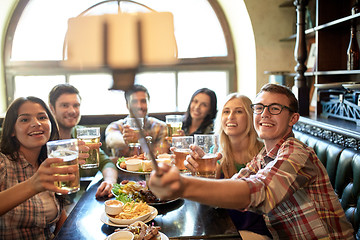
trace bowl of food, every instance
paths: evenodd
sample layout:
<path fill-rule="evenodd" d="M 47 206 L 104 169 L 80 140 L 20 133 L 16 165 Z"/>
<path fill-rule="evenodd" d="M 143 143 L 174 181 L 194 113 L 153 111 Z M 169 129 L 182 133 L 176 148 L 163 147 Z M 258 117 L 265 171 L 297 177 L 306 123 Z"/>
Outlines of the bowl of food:
<path fill-rule="evenodd" d="M 114 232 L 114 233 L 108 236 L 106 240 L 133 240 L 134 238 L 134 234 L 132 232 L 128 231 L 117 231 L 119 232 Z"/>
<path fill-rule="evenodd" d="M 140 170 L 141 166 L 141 164 L 142 160 L 140 159 L 130 159 L 125 162 L 126 164 L 126 169 L 129 171 L 135 171 L 135 172 Z"/>
<path fill-rule="evenodd" d="M 105 212 L 109 215 L 118 215 L 122 210 L 124 203 L 118 200 L 108 200 L 104 202 L 105 208 Z"/>
<path fill-rule="evenodd" d="M 152 160 L 143 160 L 142 163 L 142 170 L 145 172 L 150 172 L 154 169 L 153 168 Z"/>
<path fill-rule="evenodd" d="M 142 221 L 148 218 L 151 214 L 155 212 L 156 210 L 154 207 L 150 206 L 144 202 L 136 202 L 132 201 L 127 203 L 123 206 L 122 211 L 117 215 L 111 215 L 107 214 L 108 217 L 111 222 L 121 225 L 128 225 L 133 223 L 137 221 Z"/>

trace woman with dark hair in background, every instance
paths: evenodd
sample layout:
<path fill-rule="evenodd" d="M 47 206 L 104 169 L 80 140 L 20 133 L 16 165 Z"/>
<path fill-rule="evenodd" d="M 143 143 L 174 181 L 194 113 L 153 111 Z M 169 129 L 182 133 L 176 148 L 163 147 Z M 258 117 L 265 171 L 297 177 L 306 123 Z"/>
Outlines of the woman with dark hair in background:
<path fill-rule="evenodd" d="M 184 116 L 183 124 L 182 128 L 184 132 L 178 134 L 183 135 L 206 134 L 213 133 L 214 127 L 214 120 L 216 116 L 217 112 L 217 98 L 215 92 L 207 88 L 201 88 L 194 93 L 191 98 L 190 103 L 186 112 Z"/>
<path fill-rule="evenodd" d="M 55 119 L 46 105 L 41 99 L 34 97 L 22 97 L 15 100 L 8 108 L 3 124 L 0 148 L 0 239 L 52 239 L 57 231 L 65 220 L 66 216 L 62 206 L 62 198 L 54 193 L 68 194 L 68 190 L 61 190 L 54 185 L 54 181 L 69 181 L 74 179 L 74 172 L 79 171 L 78 167 L 52 168 L 51 164 L 63 162 L 61 158 L 47 158 L 46 142 L 59 139 L 59 133 Z M 89 147 L 81 146 L 81 151 L 89 151 Z M 78 155 L 82 158 L 90 156 L 86 153 Z M 81 145 L 85 145 L 82 141 Z"/>

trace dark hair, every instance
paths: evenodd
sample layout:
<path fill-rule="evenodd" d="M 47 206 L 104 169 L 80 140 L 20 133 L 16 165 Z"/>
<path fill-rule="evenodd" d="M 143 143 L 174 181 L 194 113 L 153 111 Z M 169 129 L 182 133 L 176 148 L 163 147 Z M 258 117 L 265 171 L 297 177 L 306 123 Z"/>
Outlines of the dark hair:
<path fill-rule="evenodd" d="M 138 84 L 134 84 L 133 87 L 126 91 L 125 92 L 124 97 L 125 95 L 126 104 L 128 104 L 130 97 L 133 93 L 141 91 L 141 92 L 145 92 L 147 95 L 148 100 L 150 100 L 150 96 L 148 90 L 143 86 Z"/>
<path fill-rule="evenodd" d="M 36 97 L 31 96 L 27 97 L 20 97 L 13 101 L 7 110 L 3 123 L 2 128 L 2 132 L 0 145 L 0 149 L 3 154 L 10 155 L 11 160 L 15 160 L 19 158 L 19 154 L 20 144 L 18 140 L 15 136 L 11 136 L 14 132 L 15 126 L 18 116 L 18 110 L 24 103 L 29 102 L 37 103 L 41 105 L 45 110 L 48 116 L 51 123 L 51 132 L 49 141 L 58 140 L 60 135 L 56 121 L 54 117 L 44 101 Z M 47 158 L 47 152 L 46 145 L 42 146 L 38 160 L 39 164 Z"/>
<path fill-rule="evenodd" d="M 55 105 L 57 100 L 61 95 L 66 93 L 71 94 L 77 94 L 81 100 L 81 97 L 78 90 L 73 86 L 69 84 L 59 84 L 55 86 L 54 86 L 50 92 L 49 93 L 49 104 L 51 104 L 55 109 Z"/>
<path fill-rule="evenodd" d="M 216 118 L 217 110 L 217 98 L 215 92 L 207 88 L 201 88 L 196 91 L 192 96 L 186 112 L 184 118 L 183 124 L 183 128 L 187 128 L 191 125 L 192 121 L 192 118 L 190 114 L 190 107 L 194 97 L 200 93 L 204 93 L 208 95 L 210 98 L 210 113 L 206 116 L 201 125 L 199 128 L 201 131 L 205 129 L 209 124 L 213 123 L 214 119 Z"/>
<path fill-rule="evenodd" d="M 298 113 L 299 109 L 299 106 L 298 101 L 291 89 L 285 86 L 276 84 L 272 84 L 268 83 L 262 87 L 260 91 L 257 95 L 257 96 L 263 92 L 268 92 L 286 95 L 288 98 L 290 102 L 289 108 L 295 113 Z"/>

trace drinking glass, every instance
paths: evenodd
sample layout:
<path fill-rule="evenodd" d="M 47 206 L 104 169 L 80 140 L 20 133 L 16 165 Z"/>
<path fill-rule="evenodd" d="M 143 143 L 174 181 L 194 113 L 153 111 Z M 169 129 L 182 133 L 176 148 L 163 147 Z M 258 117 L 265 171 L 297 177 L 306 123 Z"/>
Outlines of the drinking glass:
<path fill-rule="evenodd" d="M 175 165 L 180 171 L 184 171 L 187 170 L 185 166 L 184 165 L 184 159 L 185 161 L 187 155 L 189 155 L 191 151 L 190 149 L 190 145 L 193 144 L 194 140 L 195 139 L 191 136 L 179 136 L 177 137 L 173 137 L 172 140 L 172 147 L 174 147 L 173 151 L 175 155 Z"/>
<path fill-rule="evenodd" d="M 134 155 L 138 155 L 141 153 L 141 149 L 139 139 L 140 134 L 139 133 L 140 129 L 142 129 L 144 125 L 144 119 L 142 118 L 127 118 L 125 124 L 130 126 L 130 128 L 134 130 L 136 137 L 132 138 L 133 139 L 128 140 L 129 151 L 128 155 L 130 156 Z M 139 130 L 138 124 L 137 126 L 136 121 L 137 119 L 140 124 L 140 128 L 141 127 Z"/>
<path fill-rule="evenodd" d="M 87 158 L 86 159 L 84 164 L 80 165 L 80 167 L 84 169 L 97 168 L 99 167 L 99 149 L 98 144 L 100 141 L 100 128 L 98 127 L 90 127 L 88 128 L 78 128 L 77 131 L 77 139 L 78 139 L 85 142 L 86 146 L 90 147 L 89 153 L 89 157 Z"/>
<path fill-rule="evenodd" d="M 55 167 L 61 168 L 66 167 L 73 165 L 78 165 L 78 152 L 79 154 L 78 145 L 78 139 L 66 139 L 64 140 L 51 141 L 47 142 L 47 150 L 48 158 L 62 158 L 63 162 L 59 163 L 55 163 L 50 166 Z M 80 190 L 80 175 L 78 170 L 75 174 L 75 179 L 70 181 L 58 181 L 54 182 L 54 185 L 61 189 L 69 190 L 69 193 L 73 193 Z M 63 175 L 69 175 L 67 174 L 60 174 Z M 60 195 L 62 193 L 56 193 Z"/>
<path fill-rule="evenodd" d="M 204 177 L 209 178 L 215 178 L 216 169 L 216 165 L 217 159 L 216 161 L 217 154 L 216 154 L 219 150 L 219 142 L 218 135 L 196 134 L 195 133 L 194 138 L 195 145 L 200 147 L 204 152 L 203 158 L 199 159 L 195 159 L 195 160 L 198 164 L 199 165 L 197 169 L 196 176 Z"/>
<path fill-rule="evenodd" d="M 166 120 L 167 128 L 168 137 L 172 137 L 174 134 L 178 134 L 178 130 L 181 130 L 182 128 L 182 122 L 183 116 L 181 115 L 167 115 L 165 116 Z"/>
<path fill-rule="evenodd" d="M 132 130 L 134 130 L 136 136 L 138 137 L 133 137 L 135 138 L 128 140 L 129 146 L 134 145 L 139 145 L 139 132 L 140 130 L 136 123 L 136 119 L 134 118 L 127 118 L 126 123 L 126 125 L 129 125 Z M 143 118 L 137 118 L 138 122 L 139 121 L 141 128 L 143 128 L 144 121 Z"/>

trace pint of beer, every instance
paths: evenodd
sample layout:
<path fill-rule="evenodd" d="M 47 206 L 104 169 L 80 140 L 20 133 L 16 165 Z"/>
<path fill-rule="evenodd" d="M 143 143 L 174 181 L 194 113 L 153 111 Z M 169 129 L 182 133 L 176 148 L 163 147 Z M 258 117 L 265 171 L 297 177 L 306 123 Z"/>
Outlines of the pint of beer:
<path fill-rule="evenodd" d="M 208 178 L 215 178 L 216 168 L 216 164 L 217 162 L 216 157 L 217 155 L 216 154 L 208 153 L 209 154 L 205 154 L 201 159 L 195 159 L 198 164 L 199 164 L 196 174 L 196 176 Z"/>
<path fill-rule="evenodd" d="M 172 137 L 174 134 L 178 134 L 178 130 L 181 130 L 182 128 L 182 122 L 183 116 L 179 115 L 165 115 L 166 119 L 167 129 L 168 137 Z"/>
<path fill-rule="evenodd" d="M 136 147 L 140 146 L 139 139 L 139 132 L 141 128 L 143 128 L 144 123 L 144 119 L 142 118 L 127 118 L 126 121 L 126 125 L 129 125 L 132 130 L 134 130 L 134 133 L 135 137 L 131 139 L 128 140 L 128 143 L 129 147 Z M 140 125 L 140 129 L 136 122 L 136 119 Z"/>
<path fill-rule="evenodd" d="M 201 159 L 195 159 L 195 160 L 199 165 L 197 169 L 196 176 L 210 178 L 215 178 L 216 168 L 216 160 L 217 154 L 216 154 L 219 150 L 219 142 L 218 135 L 204 134 L 196 134 L 195 133 L 194 138 L 195 145 L 199 146 L 204 152 L 204 154 Z"/>
<path fill-rule="evenodd" d="M 60 163 L 55 163 L 50 166 L 55 167 L 61 168 L 66 167 L 73 165 L 77 166 L 78 162 L 78 148 L 77 139 L 67 139 L 65 140 L 51 141 L 47 143 L 48 158 L 62 158 L 64 162 Z M 79 170 L 75 174 L 75 179 L 71 181 L 57 181 L 53 184 L 59 188 L 67 190 L 71 193 L 76 192 L 80 190 L 80 179 Z M 66 175 L 68 174 L 63 174 Z M 56 193 L 59 194 L 61 193 Z"/>
<path fill-rule="evenodd" d="M 190 154 L 190 149 L 174 149 L 175 159 L 175 166 L 181 171 L 187 170 L 186 169 L 185 165 L 184 167 L 184 162 L 186 158 L 186 156 Z"/>
<path fill-rule="evenodd" d="M 184 159 L 185 161 L 187 155 L 189 155 L 191 151 L 190 149 L 190 145 L 193 144 L 193 137 L 191 136 L 179 136 L 177 137 L 173 137 L 172 140 L 172 147 L 174 147 L 174 149 L 173 151 L 175 155 L 175 166 L 181 171 L 185 171 L 186 169 L 186 167 L 184 165 Z"/>
<path fill-rule="evenodd" d="M 88 128 L 78 128 L 77 131 L 77 138 L 82 141 L 84 141 L 86 145 L 90 148 L 89 153 L 89 157 L 84 161 L 86 162 L 79 167 L 84 168 L 82 169 L 97 168 L 99 165 L 99 149 L 98 144 L 100 141 L 100 128 L 98 127 L 92 127 Z"/>

